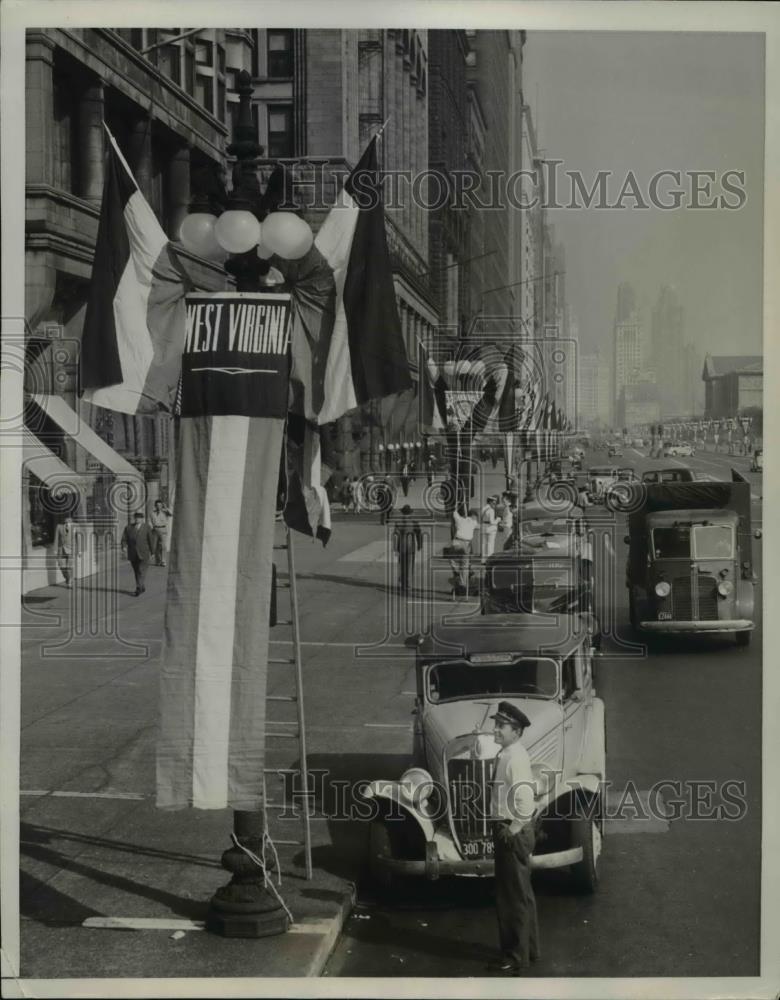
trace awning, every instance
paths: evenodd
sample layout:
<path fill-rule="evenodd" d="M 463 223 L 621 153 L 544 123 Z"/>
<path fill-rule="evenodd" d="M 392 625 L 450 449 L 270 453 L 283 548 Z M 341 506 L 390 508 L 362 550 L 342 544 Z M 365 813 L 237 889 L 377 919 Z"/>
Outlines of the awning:
<path fill-rule="evenodd" d="M 77 491 L 86 491 L 88 485 L 86 478 L 75 472 L 48 448 L 33 435 L 26 427 L 23 431 L 23 458 L 25 470 L 32 474 L 45 485 L 56 492 L 66 489 Z"/>
<path fill-rule="evenodd" d="M 119 478 L 143 483 L 143 476 L 140 471 L 108 445 L 68 404 L 65 399 L 57 395 L 41 394 L 32 394 L 32 399 L 67 435 Z"/>

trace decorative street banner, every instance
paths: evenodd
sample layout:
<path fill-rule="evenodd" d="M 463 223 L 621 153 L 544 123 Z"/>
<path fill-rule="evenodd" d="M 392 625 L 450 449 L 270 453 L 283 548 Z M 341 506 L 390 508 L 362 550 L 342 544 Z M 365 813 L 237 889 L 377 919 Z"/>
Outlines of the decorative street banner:
<path fill-rule="evenodd" d="M 180 398 L 181 415 L 177 453 L 176 506 L 170 555 L 161 677 L 160 733 L 157 756 L 157 803 L 159 807 L 262 810 L 269 619 L 277 484 L 288 397 L 288 295 L 220 293 L 188 296 Z"/>
<path fill-rule="evenodd" d="M 186 296 L 186 330 L 182 359 L 180 412 L 182 416 L 233 415 L 256 417 L 285 417 L 288 405 L 288 357 L 290 298 L 288 294 L 222 292 L 218 293 L 191 293 Z"/>

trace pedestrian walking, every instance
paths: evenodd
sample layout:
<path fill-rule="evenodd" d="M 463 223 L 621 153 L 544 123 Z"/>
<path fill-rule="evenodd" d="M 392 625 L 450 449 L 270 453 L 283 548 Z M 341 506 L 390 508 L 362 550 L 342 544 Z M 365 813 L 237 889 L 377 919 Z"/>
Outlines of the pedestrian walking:
<path fill-rule="evenodd" d="M 401 593 L 408 593 L 413 578 L 416 554 L 422 547 L 422 533 L 419 522 L 412 518 L 412 507 L 406 503 L 401 509 L 401 519 L 395 524 L 393 532 L 393 550 L 398 560 L 398 571 L 399 589 Z"/>
<path fill-rule="evenodd" d="M 140 596 L 145 590 L 145 574 L 154 549 L 154 538 L 152 528 L 146 523 L 142 511 L 136 511 L 133 516 L 133 523 L 126 526 L 121 539 L 121 547 L 133 569 L 136 583 L 136 589 L 133 596 Z"/>
<path fill-rule="evenodd" d="M 482 510 L 480 515 L 481 533 L 481 552 L 483 560 L 489 557 L 494 553 L 499 521 L 496 510 L 498 497 L 494 495 L 487 497 L 487 501 Z"/>
<path fill-rule="evenodd" d="M 168 535 L 169 521 L 173 512 L 159 499 L 154 502 L 154 508 L 150 518 L 154 541 L 153 554 L 157 565 L 164 567 L 166 563 L 166 554 L 168 547 Z"/>
<path fill-rule="evenodd" d="M 453 575 L 451 579 L 453 594 L 462 593 L 467 593 L 470 574 L 470 556 L 472 552 L 474 534 L 479 526 L 476 509 L 469 509 L 466 515 L 461 515 L 456 508 L 453 512 L 453 539 L 444 554 L 450 558 Z"/>
<path fill-rule="evenodd" d="M 57 565 L 64 578 L 64 585 L 68 588 L 71 584 L 71 580 L 75 580 L 73 560 L 76 546 L 75 537 L 75 527 L 71 514 L 66 514 L 63 522 L 57 525 L 54 542 L 54 547 Z"/>
<path fill-rule="evenodd" d="M 521 975 L 540 955 L 536 905 L 531 880 L 530 862 L 535 844 L 533 823 L 534 807 L 534 782 L 529 755 L 521 740 L 524 730 L 531 724 L 526 715 L 511 702 L 501 701 L 494 716 L 494 738 L 500 749 L 496 759 L 492 783 L 492 806 L 495 874 L 496 907 L 501 958 L 490 967 L 498 973 L 509 976 Z"/>
<path fill-rule="evenodd" d="M 497 513 L 499 517 L 498 531 L 502 533 L 504 540 L 508 539 L 512 532 L 514 520 L 513 505 L 513 496 L 509 491 L 505 491 L 501 497 L 501 505 L 500 509 Z"/>
<path fill-rule="evenodd" d="M 357 476 L 354 476 L 349 484 L 350 508 L 351 512 L 355 514 L 359 513 L 360 501 L 360 484 Z"/>
<path fill-rule="evenodd" d="M 427 462 L 426 468 L 427 472 L 427 481 L 428 485 L 432 485 L 434 478 L 434 463 L 432 458 L 429 458 Z"/>

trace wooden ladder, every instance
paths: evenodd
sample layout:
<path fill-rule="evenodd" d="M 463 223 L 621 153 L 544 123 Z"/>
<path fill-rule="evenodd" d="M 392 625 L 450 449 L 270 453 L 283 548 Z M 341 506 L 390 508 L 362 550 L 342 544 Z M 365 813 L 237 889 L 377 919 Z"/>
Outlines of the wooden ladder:
<path fill-rule="evenodd" d="M 293 533 L 285 525 L 285 542 L 274 546 L 274 550 L 287 550 L 288 581 L 279 583 L 274 569 L 275 596 L 286 589 L 289 593 L 289 618 L 272 618 L 272 627 L 277 628 L 290 628 L 293 655 L 289 657 L 270 656 L 270 649 L 278 640 L 270 638 L 268 665 L 284 665 L 291 668 L 294 694 L 267 695 L 267 704 L 280 703 L 295 704 L 298 719 L 294 722 L 276 722 L 267 719 L 266 739 L 297 740 L 299 768 L 265 768 L 265 775 L 272 774 L 283 779 L 288 776 L 292 779 L 293 797 L 292 808 L 296 807 L 295 797 L 296 779 L 300 782 L 302 809 L 302 840 L 276 839 L 275 844 L 303 846 L 304 854 L 306 879 L 312 879 L 311 815 L 304 707 L 299 612 L 295 571 Z M 284 801 L 270 800 L 265 796 L 267 811 L 283 810 L 291 806 Z"/>

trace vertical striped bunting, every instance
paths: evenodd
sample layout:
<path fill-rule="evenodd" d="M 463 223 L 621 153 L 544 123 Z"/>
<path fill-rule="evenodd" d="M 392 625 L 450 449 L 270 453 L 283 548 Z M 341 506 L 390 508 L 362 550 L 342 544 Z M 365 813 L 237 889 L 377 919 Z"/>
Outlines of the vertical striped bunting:
<path fill-rule="evenodd" d="M 161 725 L 157 761 L 157 803 L 160 807 L 257 810 L 262 807 L 270 587 L 275 515 L 276 475 L 279 465 L 284 424 L 282 419 L 220 416 L 181 419 L 177 471 L 177 504 L 172 541 L 161 677 Z"/>

